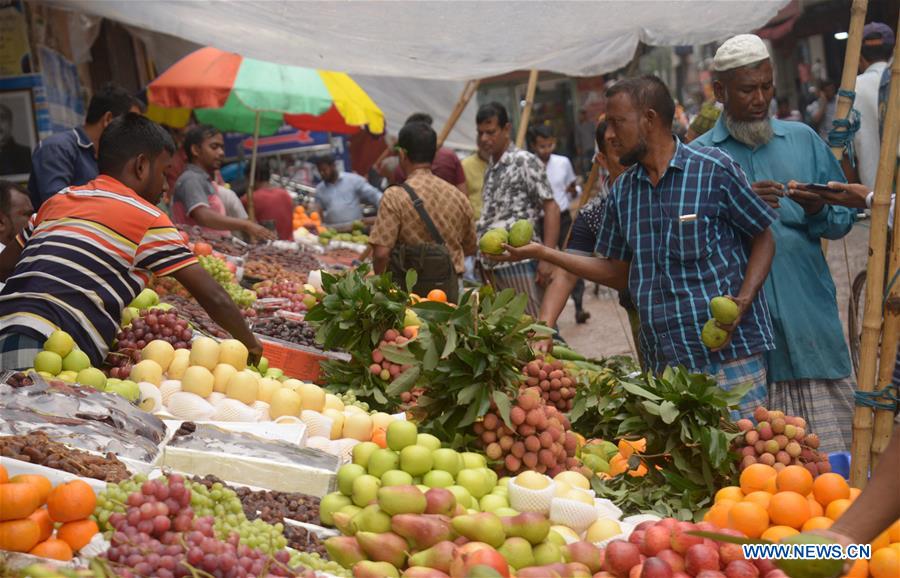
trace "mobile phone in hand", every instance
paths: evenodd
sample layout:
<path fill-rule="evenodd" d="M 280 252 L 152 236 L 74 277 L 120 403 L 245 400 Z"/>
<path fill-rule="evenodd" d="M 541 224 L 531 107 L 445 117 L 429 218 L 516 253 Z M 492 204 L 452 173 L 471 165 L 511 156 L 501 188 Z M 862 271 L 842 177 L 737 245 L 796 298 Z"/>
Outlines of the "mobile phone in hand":
<path fill-rule="evenodd" d="M 824 184 L 810 183 L 798 185 L 798 188 L 801 188 L 805 190 L 816 192 L 829 192 L 833 193 L 836 192 L 840 192 Z"/>

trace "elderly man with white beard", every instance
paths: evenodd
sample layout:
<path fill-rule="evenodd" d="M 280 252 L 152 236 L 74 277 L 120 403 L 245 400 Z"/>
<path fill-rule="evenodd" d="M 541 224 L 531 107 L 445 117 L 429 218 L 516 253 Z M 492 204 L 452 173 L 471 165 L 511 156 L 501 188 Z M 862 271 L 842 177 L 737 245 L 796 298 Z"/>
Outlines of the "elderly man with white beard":
<path fill-rule="evenodd" d="M 756 193 L 778 212 L 778 219 L 772 226 L 776 248 L 771 270 L 763 288 L 774 328 L 775 349 L 766 353 L 770 407 L 807 419 L 809 430 L 821 436 L 821 450 L 828 452 L 847 450 L 851 437 L 854 379 L 836 303 L 835 286 L 820 244 L 821 239 L 840 239 L 851 230 L 856 211 L 826 204 L 819 194 L 804 189 L 803 184 L 845 180 L 841 168 L 824 141 L 806 124 L 769 118 L 769 105 L 774 94 L 773 70 L 767 48 L 758 36 L 747 34 L 732 37 L 719 48 L 714 59 L 714 93 L 725 109 L 714 127 L 691 144 L 723 148 L 744 170 Z"/>

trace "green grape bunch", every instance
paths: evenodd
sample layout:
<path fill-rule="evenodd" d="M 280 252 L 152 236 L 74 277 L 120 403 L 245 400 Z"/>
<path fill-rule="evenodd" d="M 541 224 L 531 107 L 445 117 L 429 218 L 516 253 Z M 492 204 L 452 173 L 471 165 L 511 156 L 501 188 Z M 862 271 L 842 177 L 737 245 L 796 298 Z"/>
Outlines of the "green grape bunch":
<path fill-rule="evenodd" d="M 229 270 L 225 261 L 216 257 L 207 255 L 203 255 L 198 257 L 199 262 L 204 269 L 221 285 L 226 286 L 234 281 L 234 274 Z"/>

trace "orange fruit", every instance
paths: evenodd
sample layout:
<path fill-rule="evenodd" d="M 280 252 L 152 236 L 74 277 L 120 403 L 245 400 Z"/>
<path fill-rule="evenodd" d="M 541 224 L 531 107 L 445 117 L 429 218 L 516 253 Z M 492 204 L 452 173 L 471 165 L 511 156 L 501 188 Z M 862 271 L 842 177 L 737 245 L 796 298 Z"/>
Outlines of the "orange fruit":
<path fill-rule="evenodd" d="M 779 492 L 784 491 L 790 491 L 795 492 L 803 496 L 807 496 L 812 490 L 814 480 L 812 475 L 806 468 L 796 465 L 789 465 L 776 474 L 776 485 Z"/>
<path fill-rule="evenodd" d="M 626 472 L 628 468 L 627 459 L 621 454 L 616 454 L 611 458 L 609 462 L 610 468 L 608 474 L 614 477 L 622 473 Z"/>
<path fill-rule="evenodd" d="M 38 524 L 40 531 L 40 536 L 39 541 L 43 541 L 49 538 L 52 534 L 54 527 L 53 523 L 46 508 L 39 508 L 32 513 L 27 519 L 33 520 Z"/>
<path fill-rule="evenodd" d="M 86 518 L 93 513 L 96 503 L 96 497 L 92 489 L 87 483 L 80 480 L 75 480 L 59 485 L 52 490 L 47 500 L 47 506 L 51 519 L 57 522 L 69 522 Z"/>
<path fill-rule="evenodd" d="M 751 538 L 758 538 L 769 526 L 769 516 L 766 510 L 757 504 L 752 502 L 740 502 L 733 505 L 728 513 L 728 527 L 742 532 L 747 536 Z"/>
<path fill-rule="evenodd" d="M 869 562 L 869 572 L 873 578 L 897 578 L 900 574 L 900 554 L 895 548 L 884 548 L 874 552 Z"/>
<path fill-rule="evenodd" d="M 14 520 L 26 518 L 41 505 L 39 489 L 36 485 L 25 483 L 6 483 L 0 485 L 0 520 Z"/>
<path fill-rule="evenodd" d="M 844 498 L 835 500 L 828 504 L 825 510 L 825 515 L 832 520 L 836 520 L 848 509 L 852 502 L 848 499 Z"/>
<path fill-rule="evenodd" d="M 40 534 L 40 529 L 36 521 L 28 519 L 15 520 L 0 522 L 0 550 L 5 550 L 19 552 L 28 552 L 39 542 Z"/>
<path fill-rule="evenodd" d="M 775 494 L 777 492 L 776 477 L 774 476 L 767 479 L 763 490 L 771 494 Z"/>
<path fill-rule="evenodd" d="M 860 559 L 855 561 L 848 572 L 844 576 L 844 578 L 868 578 L 869 575 L 868 570 L 868 561 L 864 559 Z"/>
<path fill-rule="evenodd" d="M 770 480 L 773 487 L 777 473 L 773 467 L 763 464 L 758 463 L 749 466 L 741 472 L 740 479 L 740 488 L 745 495 L 749 494 L 755 491 L 766 491 Z"/>
<path fill-rule="evenodd" d="M 858 488 L 856 488 L 850 487 L 850 493 L 849 498 L 852 502 L 854 500 L 861 494 L 862 490 Z"/>
<path fill-rule="evenodd" d="M 791 527 L 782 525 L 776 525 L 770 527 L 760 535 L 761 539 L 769 540 L 776 543 L 781 541 L 782 539 L 799 533 L 799 531 Z"/>
<path fill-rule="evenodd" d="M 721 499 L 729 499 L 736 502 L 744 500 L 744 495 L 738 486 L 727 486 L 717 491 L 715 495 L 714 503 L 718 503 Z"/>
<path fill-rule="evenodd" d="M 839 499 L 848 499 L 850 496 L 850 487 L 844 478 L 837 473 L 829 472 L 818 476 L 814 481 L 813 486 L 813 491 L 815 498 L 823 507 L 827 507 L 832 501 Z"/>
<path fill-rule="evenodd" d="M 5 467 L 1 464 L 0 465 L 0 484 L 3 484 L 8 482 L 9 478 L 8 473 Z"/>
<path fill-rule="evenodd" d="M 382 428 L 374 428 L 372 436 L 371 441 L 377 444 L 381 448 L 387 448 L 386 435 L 386 431 Z"/>
<path fill-rule="evenodd" d="M 447 296 L 445 292 L 439 289 L 432 289 L 427 295 L 427 300 L 432 301 L 436 301 L 446 303 L 447 301 Z"/>
<path fill-rule="evenodd" d="M 824 516 L 824 510 L 823 506 L 816 501 L 814 496 L 812 493 L 807 496 L 810 507 L 811 516 L 814 517 L 820 516 Z"/>
<path fill-rule="evenodd" d="M 93 536 L 99 532 L 98 524 L 90 519 L 87 519 L 64 523 L 57 531 L 57 537 L 65 542 L 71 547 L 73 551 L 78 551 L 90 542 Z"/>
<path fill-rule="evenodd" d="M 38 490 L 40 497 L 40 504 L 43 505 L 46 501 L 47 497 L 51 491 L 53 486 L 49 480 L 44 476 L 32 474 L 19 474 L 9 479 L 9 483 L 30 483 L 35 485 Z"/>
<path fill-rule="evenodd" d="M 61 561 L 68 561 L 72 559 L 73 555 L 71 547 L 64 541 L 59 539 L 52 538 L 38 544 L 29 551 L 30 554 Z"/>
<path fill-rule="evenodd" d="M 886 530 L 880 534 L 870 543 L 872 548 L 873 552 L 890 546 L 889 532 Z"/>
<path fill-rule="evenodd" d="M 768 511 L 769 504 L 771 500 L 772 494 L 764 491 L 755 491 L 745 496 L 743 501 L 747 501 L 756 503 L 761 506 Z"/>
<path fill-rule="evenodd" d="M 893 543 L 900 543 L 900 519 L 898 519 L 888 529 L 890 540 Z"/>
<path fill-rule="evenodd" d="M 809 503 L 806 497 L 796 492 L 788 491 L 782 491 L 773 495 L 768 508 L 768 513 L 770 518 L 774 524 L 788 526 L 795 529 L 799 529 L 811 516 Z"/>
<path fill-rule="evenodd" d="M 729 511 L 737 502 L 727 499 L 722 499 L 710 508 L 704 518 L 704 520 L 709 522 L 719 528 L 727 528 Z"/>
<path fill-rule="evenodd" d="M 830 528 L 834 521 L 829 518 L 822 516 L 816 516 L 808 519 L 802 526 L 802 531 L 805 532 L 816 529 L 826 529 Z"/>

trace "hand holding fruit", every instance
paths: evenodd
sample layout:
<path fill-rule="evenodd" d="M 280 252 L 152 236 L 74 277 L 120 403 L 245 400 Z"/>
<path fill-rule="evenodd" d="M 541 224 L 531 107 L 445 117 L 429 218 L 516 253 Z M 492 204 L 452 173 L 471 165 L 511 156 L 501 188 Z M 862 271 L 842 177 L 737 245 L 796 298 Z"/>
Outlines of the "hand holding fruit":
<path fill-rule="evenodd" d="M 733 332 L 740 323 L 743 314 L 748 304 L 746 300 L 740 297 L 729 296 L 717 296 L 710 301 L 710 310 L 712 317 L 704 326 L 701 335 L 702 341 L 713 353 L 724 349 L 729 345 Z"/>
<path fill-rule="evenodd" d="M 539 259 L 544 248 L 543 244 L 532 242 L 520 247 L 516 247 L 506 244 L 501 245 L 505 252 L 500 254 L 487 254 L 486 256 L 491 260 L 507 262 L 514 262 L 535 259 Z"/>

